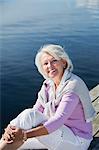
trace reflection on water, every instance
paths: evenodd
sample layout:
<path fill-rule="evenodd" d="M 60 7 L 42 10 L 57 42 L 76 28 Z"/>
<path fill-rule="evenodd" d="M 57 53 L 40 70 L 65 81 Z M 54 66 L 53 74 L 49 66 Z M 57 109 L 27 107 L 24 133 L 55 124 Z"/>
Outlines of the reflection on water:
<path fill-rule="evenodd" d="M 96 12 L 99 13 L 99 11 L 96 9 L 99 9 L 99 0 L 81 0 L 70 0 L 65 2 L 64 0 L 59 1 L 59 0 L 41 0 L 20 0 L 15 1 L 9 0 L 3 0 L 5 1 L 0 1 L 0 8 L 2 11 L 2 23 L 5 25 L 22 21 L 28 20 L 34 17 L 40 17 L 40 15 L 48 15 L 49 11 L 50 13 L 54 11 L 55 13 L 59 8 L 59 13 L 62 13 L 62 8 L 66 13 L 66 9 L 75 7 L 75 9 L 78 8 L 82 8 L 86 9 L 87 7 L 87 11 L 91 11 L 92 13 Z M 56 4 L 57 2 L 57 6 Z M 71 9 L 70 11 L 72 11 Z M 53 9 L 54 8 L 56 9 Z"/>
<path fill-rule="evenodd" d="M 95 1 L 91 0 L 82 0 L 84 1 L 80 0 L 76 0 L 76 4 L 78 7 L 82 7 L 91 8 L 91 11 L 93 11 L 93 9 L 99 8 L 99 0 L 93 0 Z"/>
<path fill-rule="evenodd" d="M 66 1 L 62 0 L 28 0 L 19 0 L 15 1 L 11 0 L 0 0 L 0 10 L 2 15 L 0 17 L 1 26 L 0 29 L 0 49 L 1 53 L 0 57 L 0 61 L 2 72 L 0 72 L 1 76 L 1 89 L 2 111 L 2 127 L 5 127 L 9 121 L 19 113 L 19 112 L 28 107 L 31 107 L 35 101 L 37 97 L 37 91 L 39 91 L 43 78 L 39 75 L 36 68 L 34 64 L 34 59 L 36 52 L 39 48 L 39 47 L 45 43 L 56 43 L 61 45 L 65 47 L 71 58 L 73 62 L 74 66 L 74 72 L 79 75 L 85 80 L 87 84 L 90 89 L 95 86 L 99 81 L 99 72 L 98 68 L 99 64 L 99 0 L 70 0 Z"/>
<path fill-rule="evenodd" d="M 87 8 L 87 12 L 88 10 L 93 18 L 94 17 L 98 19 L 99 19 L 99 0 L 93 0 L 95 1 L 91 0 L 82 0 L 84 1 L 80 0 L 76 0 L 76 3 L 77 7 L 82 8 Z"/>

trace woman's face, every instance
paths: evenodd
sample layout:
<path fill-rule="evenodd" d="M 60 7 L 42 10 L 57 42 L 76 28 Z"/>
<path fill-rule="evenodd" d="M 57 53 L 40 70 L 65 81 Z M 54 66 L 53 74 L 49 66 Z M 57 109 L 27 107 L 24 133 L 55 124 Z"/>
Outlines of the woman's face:
<path fill-rule="evenodd" d="M 61 59 L 62 60 L 58 60 L 56 59 L 52 56 L 50 54 L 44 53 L 41 58 L 41 64 L 44 72 L 47 76 L 48 77 L 54 80 L 58 80 L 56 79 L 61 80 L 64 70 L 64 68 L 66 65 L 66 61 Z"/>

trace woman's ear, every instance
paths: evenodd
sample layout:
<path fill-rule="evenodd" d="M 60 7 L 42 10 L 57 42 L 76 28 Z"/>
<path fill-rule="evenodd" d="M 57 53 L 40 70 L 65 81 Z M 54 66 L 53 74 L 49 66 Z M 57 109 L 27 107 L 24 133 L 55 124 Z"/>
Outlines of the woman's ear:
<path fill-rule="evenodd" d="M 62 61 L 64 69 L 66 69 L 68 64 L 67 65 L 67 61 L 63 59 L 62 60 Z"/>

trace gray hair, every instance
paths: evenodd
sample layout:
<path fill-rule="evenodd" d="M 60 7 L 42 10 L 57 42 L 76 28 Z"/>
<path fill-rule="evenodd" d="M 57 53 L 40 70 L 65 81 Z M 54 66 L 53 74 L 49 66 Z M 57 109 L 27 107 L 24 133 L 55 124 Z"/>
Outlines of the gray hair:
<path fill-rule="evenodd" d="M 69 57 L 67 53 L 65 52 L 64 48 L 59 45 L 49 44 L 48 45 L 44 45 L 44 46 L 40 48 L 35 58 L 35 65 L 37 66 L 38 70 L 45 79 L 48 78 L 44 73 L 41 63 L 41 58 L 44 53 L 50 54 L 52 56 L 56 59 L 59 60 L 61 59 L 66 60 L 67 64 L 67 68 L 66 69 L 70 71 L 74 70 L 73 69 L 73 65 L 72 62 Z"/>

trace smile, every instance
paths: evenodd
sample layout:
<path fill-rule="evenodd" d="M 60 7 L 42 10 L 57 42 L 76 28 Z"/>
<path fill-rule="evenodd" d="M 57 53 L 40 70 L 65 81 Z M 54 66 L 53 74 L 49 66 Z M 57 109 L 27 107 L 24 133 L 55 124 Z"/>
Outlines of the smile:
<path fill-rule="evenodd" d="M 50 70 L 49 73 L 52 73 L 56 71 L 56 69 L 52 69 L 54 70 Z"/>

